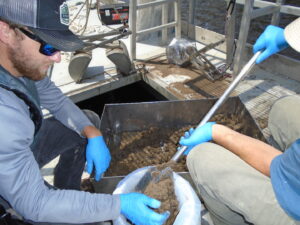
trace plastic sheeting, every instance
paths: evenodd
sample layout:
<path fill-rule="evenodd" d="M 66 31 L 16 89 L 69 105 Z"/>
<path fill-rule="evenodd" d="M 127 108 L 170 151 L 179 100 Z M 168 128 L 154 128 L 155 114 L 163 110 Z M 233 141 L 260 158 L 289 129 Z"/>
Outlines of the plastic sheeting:
<path fill-rule="evenodd" d="M 190 64 L 191 63 L 190 59 L 191 55 L 196 54 L 197 50 L 194 44 L 193 43 L 181 38 L 181 39 L 174 38 L 171 42 L 166 49 L 166 53 L 169 63 L 175 64 L 181 66 L 186 66 Z"/>
<path fill-rule="evenodd" d="M 180 210 L 173 225 L 201 225 L 201 204 L 199 199 L 189 182 L 177 174 L 173 172 L 173 176 L 176 196 L 179 203 Z M 113 194 L 118 194 L 134 192 L 137 185 L 141 179 L 149 169 L 153 167 L 145 167 L 136 170 L 129 174 L 122 180 L 118 184 Z M 115 220 L 113 222 L 114 225 L 129 225 L 125 217 L 121 215 Z"/>

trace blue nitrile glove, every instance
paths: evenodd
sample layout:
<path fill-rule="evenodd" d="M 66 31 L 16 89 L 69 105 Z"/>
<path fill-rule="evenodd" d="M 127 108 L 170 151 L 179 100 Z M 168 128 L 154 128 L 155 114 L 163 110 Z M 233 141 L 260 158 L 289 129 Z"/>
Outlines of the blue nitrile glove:
<path fill-rule="evenodd" d="M 255 53 L 262 50 L 262 54 L 257 58 L 256 63 L 259 64 L 270 56 L 288 47 L 289 46 L 284 36 L 284 29 L 281 28 L 276 26 L 270 25 L 265 29 L 265 30 L 259 37 L 254 45 L 253 50 L 254 54 Z"/>
<path fill-rule="evenodd" d="M 187 146 L 188 146 L 187 152 L 188 151 L 190 151 L 194 146 L 202 143 L 207 142 L 212 140 L 212 126 L 217 123 L 213 122 L 208 122 L 202 126 L 191 131 L 193 132 L 187 137 L 181 137 L 180 142 L 179 140 L 180 145 Z"/>
<path fill-rule="evenodd" d="M 93 170 L 93 167 L 95 167 L 95 181 L 99 181 L 102 174 L 106 171 L 109 166 L 111 160 L 111 156 L 109 150 L 106 145 L 104 141 L 103 136 L 96 136 L 98 137 L 88 138 L 88 143 L 86 149 L 87 170 L 88 173 L 91 174 Z"/>
<path fill-rule="evenodd" d="M 190 128 L 188 132 L 187 130 L 184 135 L 184 136 L 181 137 L 180 141 L 184 138 L 186 139 L 190 137 L 194 131 L 194 128 Z M 185 149 L 184 155 L 188 155 L 188 154 L 192 149 L 195 145 L 189 145 L 186 150 Z M 180 147 L 178 147 L 177 150 L 180 150 L 182 146 Z"/>
<path fill-rule="evenodd" d="M 159 214 L 153 211 L 151 208 L 156 209 L 160 207 L 161 203 L 161 202 L 157 200 L 140 193 L 130 193 L 128 194 L 122 194 L 120 195 L 121 205 L 121 213 L 133 223 L 133 224 L 138 225 L 162 225 L 168 218 L 170 214 L 169 212 L 166 212 L 162 214 Z"/>

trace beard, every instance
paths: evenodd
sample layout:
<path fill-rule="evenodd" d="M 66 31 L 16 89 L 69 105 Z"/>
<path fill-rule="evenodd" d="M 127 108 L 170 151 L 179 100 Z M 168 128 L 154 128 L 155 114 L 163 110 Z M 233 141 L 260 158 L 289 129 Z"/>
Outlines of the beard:
<path fill-rule="evenodd" d="M 23 52 L 21 50 L 20 46 L 16 48 L 9 48 L 8 53 L 9 60 L 10 60 L 14 68 L 23 76 L 35 81 L 42 80 L 46 75 L 48 70 L 42 71 L 39 66 L 38 68 L 38 63 L 36 63 L 29 57 Z"/>

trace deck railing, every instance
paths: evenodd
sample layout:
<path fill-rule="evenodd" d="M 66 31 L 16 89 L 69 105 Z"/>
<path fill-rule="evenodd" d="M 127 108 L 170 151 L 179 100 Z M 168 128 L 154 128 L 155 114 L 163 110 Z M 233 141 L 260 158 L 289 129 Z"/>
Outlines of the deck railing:
<path fill-rule="evenodd" d="M 162 41 L 165 42 L 167 41 L 167 29 L 170 28 L 175 27 L 175 35 L 177 38 L 181 37 L 181 0 L 159 0 L 147 3 L 137 5 L 137 0 L 130 0 L 129 21 L 129 27 L 133 34 L 130 37 L 130 51 L 132 60 L 136 60 L 136 42 L 137 36 L 143 34 L 147 34 L 159 31 L 162 31 Z M 141 9 L 157 6 L 162 4 L 162 25 L 143 30 L 137 31 L 136 25 L 137 17 L 137 11 Z M 175 13 L 174 14 L 175 20 L 168 23 L 168 4 L 174 2 L 174 9 Z"/>
<path fill-rule="evenodd" d="M 239 35 L 236 46 L 235 55 L 234 52 L 234 45 L 235 39 L 234 35 L 235 33 L 236 13 L 235 6 L 227 25 L 227 37 L 226 44 L 227 64 L 232 61 L 234 56 L 233 67 L 233 73 L 237 75 L 240 70 L 242 64 L 243 54 L 245 52 L 246 42 L 248 37 L 251 20 L 255 19 L 259 17 L 272 14 L 272 18 L 269 24 L 278 25 L 280 21 L 280 17 L 281 13 L 291 15 L 300 16 L 300 7 L 293 6 L 289 5 L 285 5 L 285 0 L 276 0 L 276 2 L 270 2 L 259 0 L 236 0 L 236 4 L 240 4 L 244 5 L 244 9 L 240 28 Z M 194 25 L 195 11 L 195 2 L 198 0 L 189 0 L 189 24 Z M 229 4 L 230 0 L 224 0 Z"/>
<path fill-rule="evenodd" d="M 226 61 L 228 66 L 230 64 L 234 74 L 238 74 L 241 68 L 243 62 L 247 39 L 248 37 L 251 21 L 259 17 L 272 14 L 270 24 L 278 25 L 280 21 L 280 17 L 282 13 L 291 15 L 300 16 L 300 7 L 293 6 L 285 4 L 285 0 L 276 0 L 276 2 L 269 2 L 261 0 L 236 0 L 236 4 L 244 5 L 244 9 L 240 27 L 238 39 L 235 40 L 236 10 L 235 6 L 226 26 Z M 137 36 L 158 31 L 162 31 L 162 41 L 167 42 L 167 29 L 175 26 L 175 33 L 176 37 L 181 37 L 181 6 L 180 8 L 181 0 L 154 0 L 151 2 L 137 5 L 137 0 L 130 0 L 130 12 L 129 25 L 133 35 L 130 36 L 131 50 L 131 57 L 134 61 L 136 58 L 136 44 Z M 143 30 L 137 31 L 136 23 L 137 19 L 137 11 L 145 8 L 152 7 L 162 5 L 162 25 Z M 189 0 L 189 7 L 188 24 L 194 25 L 196 0 Z M 168 23 L 168 3 L 174 3 L 175 15 L 174 13 L 175 21 Z M 195 37 L 196 41 L 202 38 Z M 224 0 L 229 4 L 230 0 Z"/>
<path fill-rule="evenodd" d="M 235 56 L 234 55 L 233 72 L 234 74 L 238 74 L 242 66 L 242 61 L 244 50 L 245 52 L 246 42 L 248 37 L 251 20 L 255 19 L 259 17 L 272 14 L 272 18 L 269 24 L 278 25 L 280 21 L 280 17 L 281 13 L 293 15 L 300 16 L 300 8 L 298 7 L 288 5 L 284 5 L 285 0 L 276 0 L 275 3 L 258 0 L 237 0 L 236 3 L 244 5 L 244 10 L 241 23 Z M 229 27 L 235 27 L 235 19 L 229 22 Z M 231 40 L 227 41 L 232 43 L 234 37 L 232 35 Z M 229 50 L 227 56 L 233 55 Z M 235 18 L 235 13 L 233 15 Z M 229 49 L 233 49 L 232 47 Z"/>
<path fill-rule="evenodd" d="M 233 73 L 236 74 L 241 70 L 242 64 L 243 54 L 245 51 L 246 44 L 249 33 L 250 24 L 253 19 L 263 16 L 272 14 L 272 18 L 269 24 L 278 25 L 280 21 L 280 17 L 281 13 L 293 15 L 300 16 L 300 8 L 298 7 L 288 5 L 284 5 L 285 0 L 276 0 L 275 3 L 258 0 L 236 0 L 236 3 L 244 5 L 244 9 L 240 28 L 239 35 L 237 43 L 237 47 L 234 58 L 233 69 Z M 227 49 L 230 51 L 227 51 L 227 62 L 233 60 L 229 58 L 233 56 L 232 52 L 233 48 L 232 44 L 234 40 L 234 35 L 231 35 L 227 42 Z M 232 32 L 234 33 L 235 22 L 235 18 L 232 18 L 229 22 L 229 26 Z M 232 16 L 235 17 L 235 11 Z"/>

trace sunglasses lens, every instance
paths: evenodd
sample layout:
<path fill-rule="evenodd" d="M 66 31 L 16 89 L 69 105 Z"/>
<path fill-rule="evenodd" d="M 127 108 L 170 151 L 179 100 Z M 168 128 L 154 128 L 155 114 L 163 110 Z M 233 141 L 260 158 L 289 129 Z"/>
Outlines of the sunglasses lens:
<path fill-rule="evenodd" d="M 42 45 L 40 50 L 42 54 L 49 56 L 53 55 L 54 54 L 59 51 L 60 50 L 58 50 L 49 44 L 44 44 Z"/>

